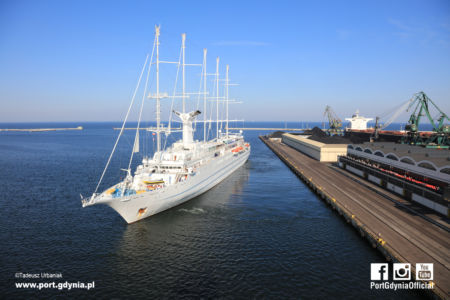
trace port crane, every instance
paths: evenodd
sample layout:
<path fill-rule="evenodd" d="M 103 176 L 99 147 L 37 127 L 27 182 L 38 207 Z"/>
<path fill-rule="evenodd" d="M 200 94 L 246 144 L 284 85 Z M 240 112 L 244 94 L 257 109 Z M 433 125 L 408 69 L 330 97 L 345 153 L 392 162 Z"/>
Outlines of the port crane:
<path fill-rule="evenodd" d="M 407 110 L 409 112 L 411 108 L 415 107 L 405 127 L 406 135 L 402 138 L 401 142 L 405 144 L 422 145 L 428 147 L 445 148 L 449 148 L 450 144 L 450 126 L 444 122 L 449 121 L 448 116 L 422 91 L 415 94 Z M 425 115 L 433 127 L 433 134 L 426 136 L 420 134 L 419 130 L 420 120 Z M 437 110 L 438 114 L 434 119 L 431 115 L 430 110 L 433 106 Z"/>
<path fill-rule="evenodd" d="M 342 122 L 341 120 L 332 109 L 329 105 L 327 105 L 324 112 L 324 117 L 327 116 L 329 123 L 329 128 L 328 132 L 331 134 L 341 134 L 342 132 Z"/>
<path fill-rule="evenodd" d="M 386 128 L 394 122 L 399 116 L 400 115 L 405 112 L 413 101 L 413 99 L 410 99 L 402 103 L 397 107 L 389 109 L 388 112 L 384 113 L 380 118 L 380 116 L 376 116 L 374 131 L 371 136 L 370 139 L 372 141 L 378 140 L 380 131 Z M 384 122 L 380 121 L 383 120 Z"/>

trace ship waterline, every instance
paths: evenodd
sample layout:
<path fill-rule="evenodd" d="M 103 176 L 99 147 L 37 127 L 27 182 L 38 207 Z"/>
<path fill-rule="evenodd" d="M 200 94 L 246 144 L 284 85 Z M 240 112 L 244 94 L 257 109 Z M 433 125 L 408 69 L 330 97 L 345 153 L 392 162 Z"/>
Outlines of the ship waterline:
<path fill-rule="evenodd" d="M 145 194 L 129 196 L 118 200 L 114 199 L 107 200 L 103 203 L 111 207 L 124 218 L 127 223 L 132 223 L 179 205 L 202 194 L 221 182 L 244 164 L 247 160 L 251 151 L 249 149 L 236 157 L 233 155 L 227 155 L 217 161 L 203 167 L 196 172 L 196 174 L 185 181 L 176 185 Z"/>

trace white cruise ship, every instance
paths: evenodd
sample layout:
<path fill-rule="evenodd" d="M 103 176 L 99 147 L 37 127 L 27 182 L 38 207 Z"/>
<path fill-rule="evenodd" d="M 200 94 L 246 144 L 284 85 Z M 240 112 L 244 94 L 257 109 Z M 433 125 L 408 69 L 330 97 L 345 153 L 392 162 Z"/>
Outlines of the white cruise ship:
<path fill-rule="evenodd" d="M 185 113 L 185 101 L 191 93 L 185 93 L 185 66 L 195 66 L 185 63 L 185 34 L 182 35 L 182 42 L 179 61 L 173 62 L 161 61 L 159 57 L 159 44 L 160 28 L 156 25 L 154 45 L 150 60 L 146 59 L 138 84 L 120 132 L 102 175 L 92 196 L 87 198 L 82 198 L 83 207 L 98 204 L 105 204 L 111 207 L 121 215 L 127 223 L 132 223 L 183 203 L 207 191 L 227 177 L 246 162 L 250 154 L 250 144 L 245 142 L 241 131 L 237 133 L 228 132 L 228 104 L 233 101 L 228 98 L 228 89 L 230 85 L 228 75 L 229 68 L 227 64 L 225 79 L 219 79 L 219 59 L 216 60 L 215 88 L 215 97 L 210 97 L 206 87 L 208 75 L 206 71 L 206 48 L 203 53 L 203 64 L 197 65 L 202 67 L 202 84 L 203 90 L 197 94 L 203 99 L 203 111 L 207 112 L 207 103 L 212 101 L 216 111 L 216 120 L 212 121 L 212 115 L 208 120 L 205 113 L 202 121 L 195 119 L 202 113 L 198 110 Z M 100 193 L 97 192 L 102 181 L 126 124 L 137 91 L 145 70 L 149 74 L 153 65 L 156 70 L 156 93 L 147 97 L 156 99 L 156 128 L 140 128 L 144 97 L 143 97 L 135 139 L 128 168 L 123 170 L 127 175 L 124 180 Z M 172 110 L 174 115 L 178 117 L 182 124 L 182 139 L 174 143 L 165 149 L 161 148 L 163 133 L 165 137 L 178 130 L 171 129 L 170 122 L 168 126 L 163 126 L 160 119 L 161 111 L 160 100 L 164 98 L 178 98 L 182 98 L 182 112 Z M 159 91 L 159 67 L 160 63 L 175 63 L 182 72 L 182 91 L 181 96 L 175 93 L 171 96 Z M 145 157 L 132 175 L 131 164 L 135 153 L 139 152 L 139 133 L 142 129 L 155 132 L 156 140 L 156 148 L 152 158 Z M 194 140 L 193 122 L 203 122 L 203 141 Z M 207 126 L 216 121 L 214 138 L 208 140 Z M 226 107 L 226 116 L 225 120 L 219 120 L 219 107 Z M 219 97 L 219 80 L 224 82 L 225 95 Z M 147 95 L 148 75 L 145 85 L 144 95 Z M 224 126 L 224 133 L 220 129 L 220 125 Z M 152 60 L 156 51 L 156 60 Z"/>

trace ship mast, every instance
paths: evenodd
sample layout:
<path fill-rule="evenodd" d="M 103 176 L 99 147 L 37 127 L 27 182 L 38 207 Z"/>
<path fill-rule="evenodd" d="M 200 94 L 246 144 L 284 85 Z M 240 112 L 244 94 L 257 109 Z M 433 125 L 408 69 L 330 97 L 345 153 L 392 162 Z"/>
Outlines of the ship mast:
<path fill-rule="evenodd" d="M 219 136 L 219 57 L 217 57 L 216 62 L 216 137 L 218 140 Z"/>
<path fill-rule="evenodd" d="M 185 110 L 185 47 L 186 33 L 183 33 L 182 36 L 182 113 L 183 113 L 187 112 Z"/>
<path fill-rule="evenodd" d="M 155 25 L 156 45 L 156 118 L 157 126 L 156 130 L 157 136 L 157 152 L 161 152 L 161 148 L 160 127 L 160 104 L 159 83 L 159 44 L 160 26 Z"/>
<path fill-rule="evenodd" d="M 206 86 L 207 82 L 206 63 L 207 50 L 205 47 L 203 50 L 203 78 L 204 82 L 203 86 L 204 102 L 203 118 L 204 122 L 203 124 L 204 134 L 204 142 L 206 142 L 206 108 L 207 104 L 206 95 Z"/>
<path fill-rule="evenodd" d="M 229 86 L 229 66 L 227 63 L 226 68 L 226 136 L 228 139 L 228 133 L 229 133 L 228 128 L 229 114 L 228 116 L 229 106 L 228 108 L 229 104 L 228 88 Z"/>

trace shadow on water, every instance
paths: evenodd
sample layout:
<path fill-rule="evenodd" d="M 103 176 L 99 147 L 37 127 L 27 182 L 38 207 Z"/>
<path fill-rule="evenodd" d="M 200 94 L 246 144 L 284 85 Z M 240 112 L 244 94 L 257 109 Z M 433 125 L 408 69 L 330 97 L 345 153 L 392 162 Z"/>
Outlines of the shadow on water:
<path fill-rule="evenodd" d="M 125 229 L 115 252 L 120 259 L 113 257 L 111 264 L 113 268 L 112 273 L 126 281 L 119 286 L 145 286 L 145 291 L 136 292 L 135 296 L 143 295 L 166 296 L 170 297 L 180 295 L 185 296 L 191 292 L 183 289 L 206 275 L 204 271 L 205 263 L 213 258 L 218 243 L 225 247 L 229 238 L 226 226 L 235 217 L 229 205 L 236 201 L 240 201 L 241 194 L 249 179 L 250 162 L 247 162 L 223 181 L 207 192 L 183 204 L 138 222 L 128 225 Z"/>
<path fill-rule="evenodd" d="M 178 206 L 138 222 L 128 225 L 125 230 L 120 245 L 120 251 L 125 250 L 123 246 L 140 244 L 144 232 L 148 239 L 154 243 L 157 242 L 156 237 L 163 235 L 165 233 L 181 230 L 183 234 L 190 235 L 199 230 L 198 225 L 211 225 L 208 220 L 214 220 L 225 216 L 224 211 L 230 202 L 240 198 L 241 193 L 248 181 L 250 175 L 249 170 L 250 163 L 249 161 L 210 190 L 195 198 Z M 203 219 L 201 223 L 197 219 Z"/>

